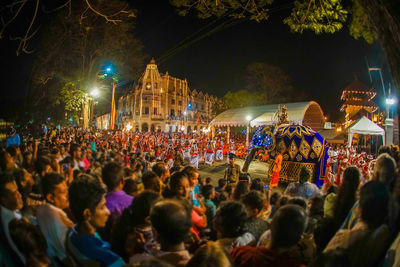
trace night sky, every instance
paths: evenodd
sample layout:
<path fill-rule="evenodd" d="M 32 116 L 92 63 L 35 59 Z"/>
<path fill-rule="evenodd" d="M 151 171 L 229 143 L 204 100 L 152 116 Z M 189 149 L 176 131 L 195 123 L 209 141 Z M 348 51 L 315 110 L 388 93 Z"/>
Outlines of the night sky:
<path fill-rule="evenodd" d="M 190 87 L 221 97 L 228 91 L 244 89 L 245 70 L 247 65 L 253 62 L 263 62 L 281 67 L 291 77 L 294 88 L 305 92 L 310 99 L 320 103 L 325 113 L 334 119 L 341 115 L 338 110 L 341 105 L 340 97 L 342 89 L 356 77 L 365 83 L 369 84 L 369 77 L 365 58 L 367 57 L 370 64 L 379 67 L 384 67 L 383 56 L 378 44 L 368 45 L 362 40 L 354 40 L 345 29 L 334 35 L 316 35 L 310 32 L 302 34 L 291 33 L 287 25 L 283 24 L 282 19 L 289 14 L 291 8 L 279 8 L 288 1 L 281 1 L 273 6 L 269 20 L 261 23 L 244 20 L 238 21 L 226 17 L 222 18 L 198 19 L 193 12 L 185 17 L 178 16 L 168 1 L 148 0 L 131 0 L 137 11 L 137 22 L 136 31 L 143 43 L 147 54 L 155 58 L 161 73 L 167 71 L 173 76 L 180 78 L 187 78 Z M 22 98 L 29 90 L 29 79 L 33 55 L 14 56 L 17 43 L 2 39 L 0 43 L 1 47 L 0 57 L 2 78 L 1 99 Z M 191 35 L 191 40 L 200 38 L 183 48 L 173 51 L 172 56 L 167 53 L 172 48 L 176 48 L 179 43 Z M 40 43 L 38 38 L 32 42 L 32 46 L 37 48 Z M 377 88 L 379 94 L 382 88 Z M 374 84 L 379 85 L 375 79 Z"/>

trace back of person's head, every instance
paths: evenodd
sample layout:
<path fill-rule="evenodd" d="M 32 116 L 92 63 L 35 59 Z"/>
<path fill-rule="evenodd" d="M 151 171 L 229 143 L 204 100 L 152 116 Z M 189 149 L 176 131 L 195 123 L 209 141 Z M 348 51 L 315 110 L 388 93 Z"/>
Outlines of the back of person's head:
<path fill-rule="evenodd" d="M 124 167 L 118 163 L 114 162 L 108 162 L 102 169 L 102 179 L 107 188 L 108 191 L 112 191 L 114 190 L 120 185 L 124 178 Z"/>
<path fill-rule="evenodd" d="M 14 219 L 10 221 L 9 226 L 9 230 L 11 238 L 14 243 L 20 252 L 25 256 L 26 262 L 26 266 L 47 266 L 50 264 L 50 260 L 47 254 L 47 245 L 46 240 L 39 227 L 32 224 L 24 217 L 20 219 Z"/>
<path fill-rule="evenodd" d="M 93 213 L 105 194 L 105 190 L 101 186 L 98 180 L 87 174 L 83 174 L 76 178 L 71 184 L 69 188 L 69 195 L 70 209 L 77 222 L 81 222 L 85 221 L 84 214 L 84 210 L 89 209 Z"/>
<path fill-rule="evenodd" d="M 270 197 L 270 205 L 276 205 L 281 197 L 281 193 L 279 191 L 276 191 L 272 192 L 272 193 Z"/>
<path fill-rule="evenodd" d="M 126 179 L 124 183 L 124 185 L 123 189 L 125 193 L 132 196 L 136 196 L 136 195 L 139 191 L 138 181 L 131 179 Z"/>
<path fill-rule="evenodd" d="M 218 180 L 218 186 L 219 188 L 223 188 L 227 183 L 228 182 L 224 179 L 222 178 Z"/>
<path fill-rule="evenodd" d="M 75 152 L 81 147 L 77 144 L 76 143 L 72 143 L 70 146 L 69 154 L 73 157 Z"/>
<path fill-rule="evenodd" d="M 229 267 L 233 265 L 231 258 L 227 251 L 215 242 L 210 242 L 198 249 L 193 256 L 186 266 L 189 267 Z"/>
<path fill-rule="evenodd" d="M 312 173 L 310 169 L 308 167 L 304 166 L 303 166 L 300 171 L 299 176 L 299 181 L 300 183 L 304 183 L 308 181 L 309 181 L 310 178 Z"/>
<path fill-rule="evenodd" d="M 344 187 L 346 187 L 352 191 L 354 191 L 355 192 L 358 188 L 360 184 L 361 173 L 358 167 L 354 166 L 350 166 L 346 168 L 343 174 L 343 180 L 341 189 Z"/>
<path fill-rule="evenodd" d="M 143 174 L 142 179 L 143 185 L 146 190 L 152 190 L 158 193 L 160 193 L 160 189 L 161 189 L 159 177 L 155 172 L 151 171 L 148 171 Z"/>
<path fill-rule="evenodd" d="M 248 182 L 244 181 L 239 181 L 234 191 L 233 195 L 233 199 L 239 201 L 241 200 L 242 196 L 249 192 L 249 186 Z"/>
<path fill-rule="evenodd" d="M 257 178 L 253 179 L 250 185 L 250 190 L 256 190 L 262 192 L 264 192 L 265 191 L 264 184 L 260 178 Z"/>
<path fill-rule="evenodd" d="M 385 184 L 386 186 L 391 187 L 395 177 L 396 171 L 396 163 L 392 157 L 388 154 L 387 153 L 383 153 L 377 158 L 374 171 L 374 175 L 377 180 Z"/>
<path fill-rule="evenodd" d="M 327 195 L 331 193 L 337 194 L 339 191 L 339 187 L 335 184 L 331 184 L 328 189 L 327 191 Z"/>
<path fill-rule="evenodd" d="M 324 198 L 321 196 L 316 196 L 312 198 L 311 198 L 309 202 L 310 204 L 309 214 L 310 216 L 319 215 L 323 215 L 324 213 Z"/>
<path fill-rule="evenodd" d="M 130 215 L 131 219 L 130 223 L 133 225 L 137 226 L 144 225 L 146 221 L 145 221 L 148 216 L 150 216 L 150 211 L 153 204 L 159 199 L 160 199 L 160 195 L 153 191 L 147 190 L 145 190 L 133 199 L 132 204 L 126 210 Z"/>
<path fill-rule="evenodd" d="M 282 249 L 289 248 L 296 244 L 300 239 L 306 227 L 306 220 L 307 216 L 305 210 L 297 205 L 288 204 L 278 209 L 273 218 L 271 225 L 271 248 L 274 249 L 280 248 Z"/>
<path fill-rule="evenodd" d="M 385 185 L 378 181 L 374 180 L 367 183 L 361 188 L 360 193 L 360 200 L 359 200 L 361 212 L 361 219 L 368 225 L 373 228 L 379 227 L 383 223 L 388 212 L 389 193 Z"/>
<path fill-rule="evenodd" d="M 40 175 L 44 172 L 45 172 L 47 167 L 50 166 L 51 166 L 51 159 L 47 156 L 41 156 L 36 160 L 35 165 L 36 172 Z"/>
<path fill-rule="evenodd" d="M 206 199 L 211 199 L 214 189 L 215 188 L 211 185 L 204 185 L 206 186 L 202 186 L 201 191 L 202 196 Z"/>
<path fill-rule="evenodd" d="M 133 173 L 134 175 L 134 170 L 128 167 L 125 167 L 124 170 L 124 178 L 132 178 Z"/>
<path fill-rule="evenodd" d="M 385 154 L 385 153 L 389 155 L 390 156 L 392 156 L 392 151 L 390 146 L 382 145 L 384 146 L 380 146 L 378 150 L 378 155 Z"/>
<path fill-rule="evenodd" d="M 242 201 L 245 206 L 253 210 L 258 210 L 258 213 L 263 209 L 265 201 L 266 200 L 264 195 L 260 192 L 255 190 L 250 191 L 250 192 L 243 196 Z"/>
<path fill-rule="evenodd" d="M 225 191 L 223 191 L 219 193 L 215 200 L 216 207 L 217 206 L 219 206 L 219 204 L 229 199 L 229 194 Z"/>
<path fill-rule="evenodd" d="M 41 180 L 42 195 L 46 198 L 48 194 L 52 194 L 54 191 L 57 185 L 58 185 L 65 181 L 64 177 L 60 174 L 55 172 L 50 172 L 52 173 L 47 173 Z"/>
<path fill-rule="evenodd" d="M 207 177 L 205 180 L 206 184 L 211 184 L 212 186 L 212 181 L 211 177 Z"/>
<path fill-rule="evenodd" d="M 17 155 L 17 153 L 18 151 L 16 146 L 10 146 L 6 148 L 6 150 L 11 156 L 15 158 Z"/>
<path fill-rule="evenodd" d="M 300 206 L 301 207 L 305 210 L 307 210 L 307 204 L 306 200 L 302 197 L 292 197 L 288 200 L 287 204 L 291 204 Z"/>
<path fill-rule="evenodd" d="M 51 149 L 50 154 L 55 155 L 61 151 L 56 147 L 55 147 Z"/>
<path fill-rule="evenodd" d="M 152 171 L 157 174 L 158 177 L 163 177 L 167 172 L 167 170 L 164 163 L 160 162 L 156 163 L 152 168 Z"/>
<path fill-rule="evenodd" d="M 335 200 L 333 211 L 334 216 L 335 220 L 339 223 L 339 221 L 343 221 L 354 204 L 356 200 L 356 194 L 360 183 L 360 179 L 361 175 L 360 170 L 355 166 L 347 167 L 343 174 L 343 179 L 342 186 L 340 187 L 338 195 Z"/>
<path fill-rule="evenodd" d="M 290 196 L 284 195 L 282 195 L 277 202 L 276 207 L 276 209 L 278 209 L 283 206 L 287 204 L 290 199 Z"/>
<path fill-rule="evenodd" d="M 191 206 L 186 202 L 182 200 L 172 199 L 165 199 L 156 203 L 152 208 L 150 213 L 150 217 L 153 228 L 154 228 L 159 236 L 161 243 L 172 245 L 176 245 L 182 242 L 184 242 L 188 235 L 192 224 L 191 210 Z"/>
<path fill-rule="evenodd" d="M 216 229 L 215 230 L 221 234 L 225 238 L 232 238 L 237 237 L 243 234 L 244 229 L 244 225 L 247 218 L 247 215 L 245 207 L 241 202 L 237 201 L 226 201 L 221 203 L 218 209 L 214 218 L 214 221 Z"/>

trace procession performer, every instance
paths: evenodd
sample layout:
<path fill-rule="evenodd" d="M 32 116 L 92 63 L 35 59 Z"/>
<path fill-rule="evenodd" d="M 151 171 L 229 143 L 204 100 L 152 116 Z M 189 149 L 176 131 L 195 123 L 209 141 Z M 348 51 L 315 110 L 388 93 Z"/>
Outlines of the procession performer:
<path fill-rule="evenodd" d="M 273 173 L 271 178 L 269 187 L 272 188 L 277 187 L 279 183 L 279 179 L 280 173 L 282 166 L 283 157 L 282 154 L 282 150 L 280 149 L 279 148 L 278 152 L 277 156 L 276 156 L 273 168 Z"/>
<path fill-rule="evenodd" d="M 199 152 L 197 146 L 197 144 L 193 144 L 192 151 L 191 159 L 190 164 L 190 166 L 197 168 L 198 168 L 199 162 L 200 161 Z"/>
<path fill-rule="evenodd" d="M 209 142 L 207 146 L 207 148 L 205 158 L 205 163 L 211 165 L 213 164 L 215 153 L 214 155 L 214 151 L 212 147 L 212 144 Z"/>
<path fill-rule="evenodd" d="M 190 154 L 189 143 L 188 145 L 187 141 L 183 147 L 182 152 L 183 157 L 184 161 L 186 159 L 190 159 Z"/>
<path fill-rule="evenodd" d="M 217 144 L 216 157 L 216 161 L 222 161 L 223 159 L 223 142 L 220 140 Z"/>
<path fill-rule="evenodd" d="M 172 168 L 174 164 L 173 154 L 173 150 L 172 147 L 168 147 L 168 149 L 166 153 L 167 164 L 169 169 L 173 169 Z"/>
<path fill-rule="evenodd" d="M 228 155 L 232 154 L 235 155 L 236 155 L 235 152 L 236 152 L 235 149 L 235 145 L 233 140 L 231 139 L 230 141 Z M 229 164 L 230 159 L 229 161 L 229 157 L 227 157 L 227 161 Z"/>

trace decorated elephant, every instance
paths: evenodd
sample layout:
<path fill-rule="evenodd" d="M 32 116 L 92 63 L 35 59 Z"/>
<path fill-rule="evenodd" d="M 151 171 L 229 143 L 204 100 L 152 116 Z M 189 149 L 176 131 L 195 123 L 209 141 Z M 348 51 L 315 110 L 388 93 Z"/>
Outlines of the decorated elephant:
<path fill-rule="evenodd" d="M 277 150 L 281 151 L 283 157 L 282 168 L 280 172 L 280 181 L 298 181 L 301 168 L 304 166 L 308 167 L 312 172 L 313 181 L 316 185 L 321 186 L 326 175 L 326 166 L 328 158 L 328 144 L 324 137 L 307 126 L 299 125 L 284 125 L 276 127 L 268 126 L 262 126 L 258 128 L 252 139 L 251 147 L 242 170 L 247 172 L 250 163 L 253 159 L 256 152 L 260 149 L 264 149 L 270 152 L 269 167 L 268 175 L 271 175 Z"/>

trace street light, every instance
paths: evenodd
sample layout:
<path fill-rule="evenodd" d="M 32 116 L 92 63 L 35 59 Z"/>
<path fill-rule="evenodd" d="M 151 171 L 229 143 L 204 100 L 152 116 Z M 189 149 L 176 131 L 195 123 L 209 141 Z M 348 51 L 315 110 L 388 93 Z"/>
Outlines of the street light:
<path fill-rule="evenodd" d="M 250 115 L 247 115 L 246 118 L 247 123 L 248 121 L 247 125 L 246 134 L 246 144 L 248 148 L 249 146 L 249 137 L 250 123 L 251 119 L 252 119 Z"/>
<path fill-rule="evenodd" d="M 386 98 L 386 104 L 390 106 L 395 104 L 396 102 L 396 98 Z"/>
<path fill-rule="evenodd" d="M 97 87 L 94 87 L 90 93 L 93 98 L 97 98 L 98 97 L 100 93 Z"/>

